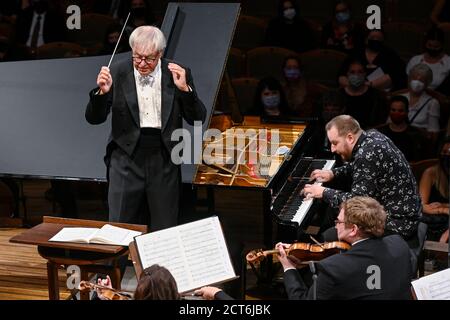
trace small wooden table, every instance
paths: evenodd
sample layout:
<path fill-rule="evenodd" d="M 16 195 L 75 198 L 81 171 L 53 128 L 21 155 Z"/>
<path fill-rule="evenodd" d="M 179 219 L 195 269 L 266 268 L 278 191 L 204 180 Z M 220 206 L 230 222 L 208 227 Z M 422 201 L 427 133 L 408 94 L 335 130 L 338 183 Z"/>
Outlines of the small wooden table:
<path fill-rule="evenodd" d="M 10 239 L 10 242 L 24 244 L 37 245 L 38 251 L 41 256 L 47 260 L 47 267 L 49 298 L 51 300 L 59 300 L 58 266 L 64 266 L 75 265 L 80 267 L 81 273 L 80 280 L 88 280 L 88 272 L 109 274 L 114 288 L 120 290 L 120 267 L 118 263 L 120 258 L 128 255 L 129 251 L 128 247 L 115 245 L 85 244 L 65 242 L 52 242 L 48 241 L 64 227 L 87 227 L 100 228 L 106 224 L 110 224 L 119 227 L 142 232 L 147 234 L 147 226 L 143 225 L 116 223 L 101 221 L 60 218 L 56 217 L 44 216 L 42 223 Z M 80 299 L 88 299 L 88 293 L 82 293 Z"/>

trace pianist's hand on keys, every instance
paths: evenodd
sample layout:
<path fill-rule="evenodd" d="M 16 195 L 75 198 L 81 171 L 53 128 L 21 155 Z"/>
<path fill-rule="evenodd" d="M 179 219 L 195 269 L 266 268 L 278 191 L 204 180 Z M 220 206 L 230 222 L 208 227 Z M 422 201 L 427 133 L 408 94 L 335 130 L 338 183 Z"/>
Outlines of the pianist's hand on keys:
<path fill-rule="evenodd" d="M 302 194 L 304 195 L 306 200 L 308 200 L 314 198 L 322 198 L 324 189 L 326 188 L 322 187 L 322 183 L 327 182 L 332 180 L 334 176 L 333 172 L 330 170 L 314 170 L 311 174 L 311 181 L 315 181 L 314 184 L 307 184 L 305 185 L 303 191 L 302 189 Z"/>
<path fill-rule="evenodd" d="M 311 180 L 314 181 L 314 180 L 318 183 L 322 183 L 331 181 L 334 177 L 332 170 L 324 170 L 316 169 L 318 170 L 314 170 L 311 174 Z"/>

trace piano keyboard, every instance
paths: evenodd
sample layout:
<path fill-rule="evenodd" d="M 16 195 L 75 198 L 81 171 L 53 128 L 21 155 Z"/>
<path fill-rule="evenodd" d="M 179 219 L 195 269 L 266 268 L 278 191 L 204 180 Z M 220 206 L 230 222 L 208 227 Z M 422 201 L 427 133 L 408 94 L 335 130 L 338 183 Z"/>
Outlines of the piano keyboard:
<path fill-rule="evenodd" d="M 296 168 L 291 176 L 283 187 L 274 204 L 273 208 L 273 212 L 281 223 L 294 224 L 297 226 L 301 225 L 308 213 L 313 203 L 314 199 L 305 200 L 305 197 L 300 195 L 300 191 L 303 189 L 304 185 L 309 183 L 311 172 L 317 169 L 327 170 L 331 170 L 335 164 L 335 160 L 327 160 L 309 159 L 305 158 L 300 160 Z M 322 185 L 322 182 L 316 182 L 313 184 Z"/>

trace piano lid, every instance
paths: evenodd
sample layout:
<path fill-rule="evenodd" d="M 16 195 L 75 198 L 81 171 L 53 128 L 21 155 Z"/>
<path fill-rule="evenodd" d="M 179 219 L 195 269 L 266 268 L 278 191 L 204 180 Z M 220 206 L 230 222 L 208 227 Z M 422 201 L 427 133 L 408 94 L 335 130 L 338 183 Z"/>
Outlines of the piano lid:
<path fill-rule="evenodd" d="M 210 140 L 203 143 L 202 164 L 198 166 L 193 184 L 207 185 L 264 188 L 269 186 L 272 179 L 276 176 L 283 164 L 290 160 L 292 152 L 296 149 L 306 129 L 306 124 L 280 124 L 262 123 L 260 117 L 254 116 L 245 116 L 242 124 L 234 124 L 230 117 L 225 115 L 220 115 L 212 117 L 210 129 L 217 129 L 215 135 Z"/>

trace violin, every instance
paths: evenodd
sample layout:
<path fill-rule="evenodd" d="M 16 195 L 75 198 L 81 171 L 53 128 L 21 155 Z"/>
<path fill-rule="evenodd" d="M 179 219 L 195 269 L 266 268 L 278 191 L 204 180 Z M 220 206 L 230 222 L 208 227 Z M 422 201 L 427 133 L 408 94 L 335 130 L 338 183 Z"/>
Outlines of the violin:
<path fill-rule="evenodd" d="M 100 285 L 86 281 L 81 281 L 79 285 L 79 291 L 94 290 L 98 289 L 100 290 L 103 297 L 107 300 L 132 300 L 132 298 L 129 293 L 124 292 L 108 287 Z"/>
<path fill-rule="evenodd" d="M 323 259 L 334 254 L 339 253 L 343 251 L 349 250 L 351 247 L 348 243 L 339 241 L 333 241 L 335 242 L 315 243 L 317 244 L 305 243 L 292 243 L 289 247 L 285 249 L 287 255 L 292 256 L 302 261 L 318 261 Z M 246 260 L 252 264 L 257 264 L 266 257 L 270 255 L 278 254 L 280 252 L 277 249 L 264 251 L 260 249 L 250 251 L 246 256 Z"/>

